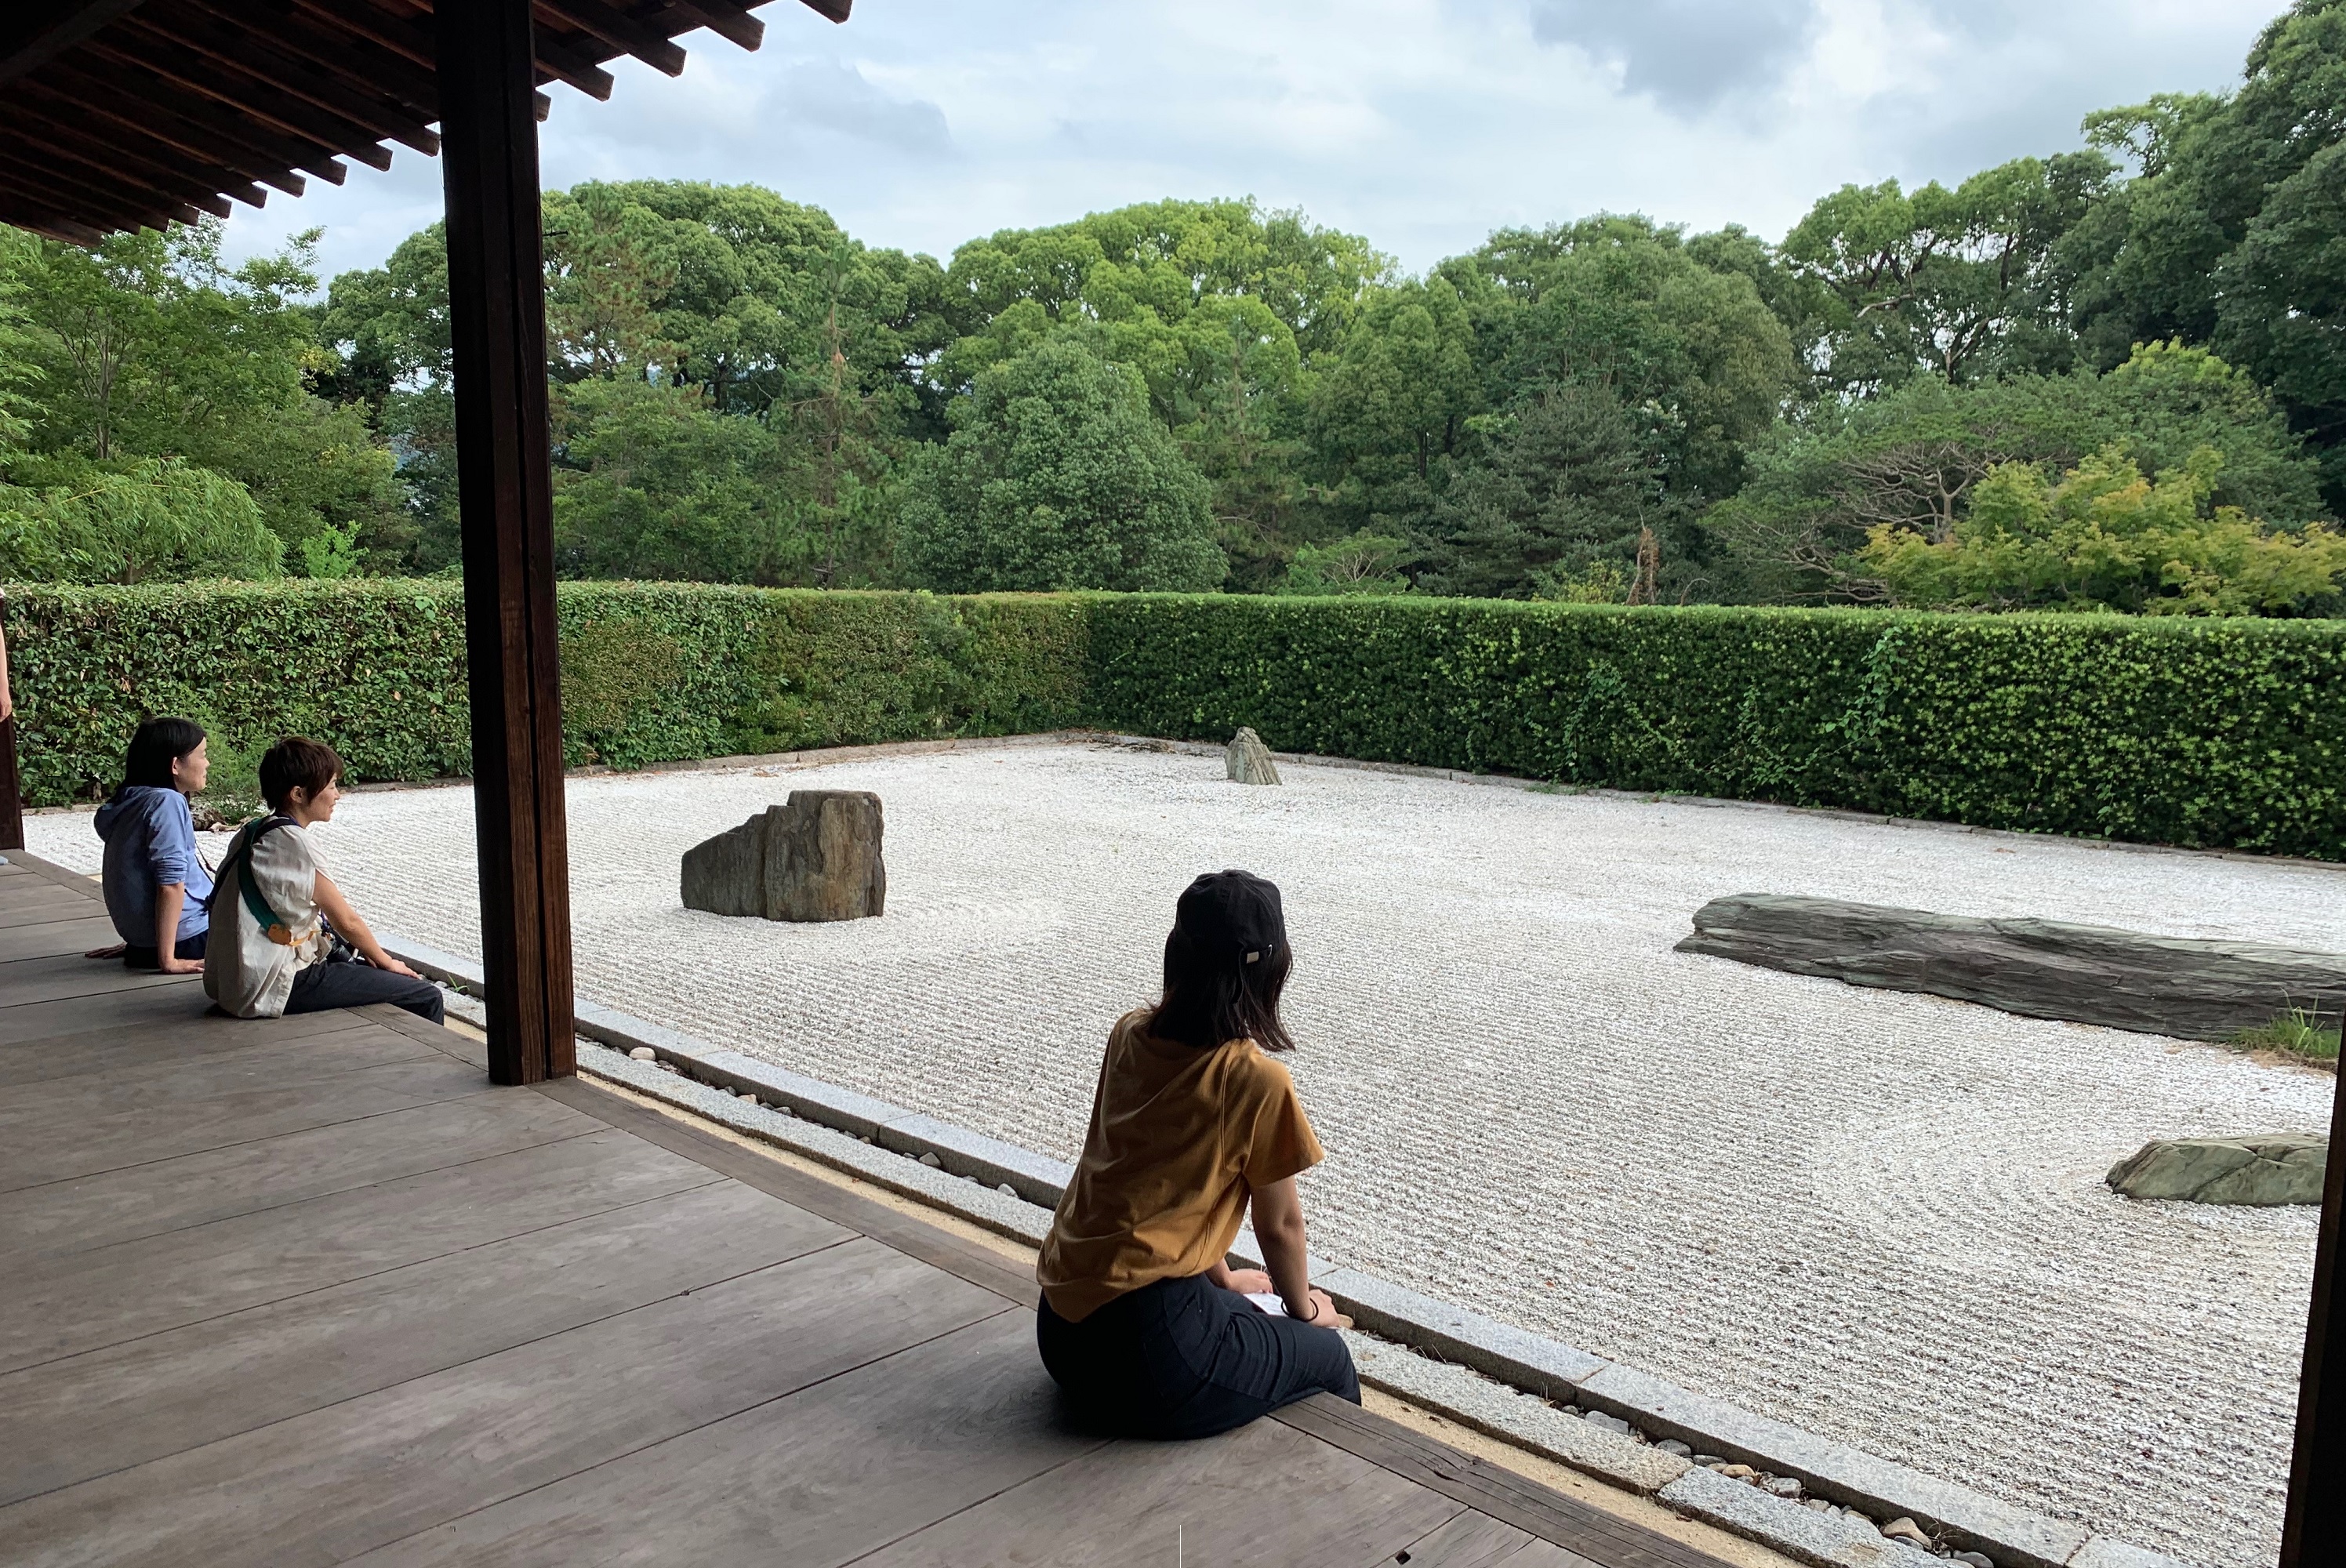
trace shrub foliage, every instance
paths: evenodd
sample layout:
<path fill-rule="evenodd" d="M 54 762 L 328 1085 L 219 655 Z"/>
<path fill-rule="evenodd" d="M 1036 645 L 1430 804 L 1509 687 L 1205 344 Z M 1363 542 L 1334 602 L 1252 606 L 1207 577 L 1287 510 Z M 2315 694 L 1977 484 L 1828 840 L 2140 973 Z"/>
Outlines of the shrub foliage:
<path fill-rule="evenodd" d="M 1367 596 L 976 596 L 772 590 L 685 585 L 565 584 L 560 590 L 570 760 L 619 766 L 839 744 L 1039 731 L 1078 725 L 1215 741 L 1249 724 L 1276 748 L 1530 776 L 1574 784 L 1829 806 L 2014 829 L 2346 859 L 2346 622 L 1596 606 Z M 469 765 L 460 587 L 449 582 L 357 581 L 18 589 L 8 606 L 8 635 L 23 719 L 26 796 L 36 804 L 91 798 L 117 780 L 123 741 L 145 714 L 186 711 L 241 750 L 291 731 L 330 740 L 365 780 L 461 776 Z"/>

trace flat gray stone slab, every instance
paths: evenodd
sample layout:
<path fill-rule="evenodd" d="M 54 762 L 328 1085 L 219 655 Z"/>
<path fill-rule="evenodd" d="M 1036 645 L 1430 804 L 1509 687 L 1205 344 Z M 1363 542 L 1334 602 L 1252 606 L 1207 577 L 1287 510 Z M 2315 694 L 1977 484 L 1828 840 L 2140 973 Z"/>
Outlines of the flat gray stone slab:
<path fill-rule="evenodd" d="M 1696 912 L 1693 933 L 1677 943 L 1677 951 L 1714 955 L 1791 972 L 1839 979 L 1855 985 L 1931 993 L 1994 1007 L 2008 1013 L 2185 1038 L 2224 1041 L 2296 1008 L 2334 1014 L 2346 1010 L 2346 955 L 2253 942 L 2178 938 L 2038 919 L 1982 919 L 1821 898 L 1747 892 L 1709 901 Z"/>
<path fill-rule="evenodd" d="M 1809 1509 L 1702 1467 L 1694 1467 L 1657 1493 L 1658 1499 L 1684 1513 L 1758 1542 L 1817 1568 L 1939 1568 L 1942 1559 L 1882 1536 L 1876 1528 Z"/>

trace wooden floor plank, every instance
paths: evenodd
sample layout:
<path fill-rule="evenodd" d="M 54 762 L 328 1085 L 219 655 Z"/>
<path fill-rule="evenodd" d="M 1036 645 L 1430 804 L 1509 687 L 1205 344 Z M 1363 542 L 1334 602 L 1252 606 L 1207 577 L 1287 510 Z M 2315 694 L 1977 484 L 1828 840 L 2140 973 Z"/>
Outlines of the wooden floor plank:
<path fill-rule="evenodd" d="M 372 1023 L 363 1010 L 333 1010 L 280 1019 L 237 1019 L 219 1014 L 167 1027 L 141 1028 L 104 1027 L 20 1043 L 0 1044 L 0 1087 L 84 1074 L 133 1074 L 154 1067 L 263 1045 L 311 1039 Z"/>
<path fill-rule="evenodd" d="M 853 1234 L 737 1183 L 714 1183 L 0 1378 L 0 1503 L 6 1503 L 283 1420 L 852 1239 Z"/>
<path fill-rule="evenodd" d="M 986 1293 L 866 1240 L 856 1240 L 233 1438 L 0 1508 L 0 1538 L 26 1561 L 180 1568 L 191 1563 L 239 1563 L 299 1568 L 340 1562 L 772 1400 L 996 1314 L 1017 1319 L 1014 1339 L 1031 1337 L 1031 1321 Z M 1006 1463 L 963 1441 L 964 1461 L 1014 1481 L 1038 1455 Z M 993 1367 L 951 1349 L 924 1365 L 934 1393 L 954 1363 Z M 659 1550 L 650 1561 L 692 1563 L 690 1554 Z"/>
<path fill-rule="evenodd" d="M 95 899 L 101 896 L 101 884 L 87 874 L 76 871 L 23 850 L 9 850 L 0 855 L 12 870 L 20 871 L 54 884 L 71 888 Z"/>
<path fill-rule="evenodd" d="M 1010 1308 L 985 1321 L 482 1512 L 358 1560 L 371 1568 L 443 1563 L 490 1568 L 621 1562 L 697 1563 L 781 1563 L 802 1568 L 844 1563 L 920 1527 L 1078 1457 L 1100 1442 L 1066 1428 L 1034 1350 L 1032 1314 Z M 1002 1551 L 979 1561 L 1013 1560 Z"/>
<path fill-rule="evenodd" d="M 1319 1395 L 1275 1413 L 1270 1419 L 1299 1429 L 1505 1522 L 1582 1555 L 1600 1568 L 1724 1568 L 1719 1560 L 1698 1549 L 1651 1532 L 1483 1460 L 1448 1447 L 1332 1396 Z"/>
<path fill-rule="evenodd" d="M 600 1132 L 87 1252 L 26 1259 L 0 1277 L 0 1370 L 19 1369 L 206 1319 L 721 1179 L 714 1173 L 617 1133 Z"/>
<path fill-rule="evenodd" d="M 1118 1442 L 1087 1454 L 857 1561 L 860 1568 L 954 1568 L 1000 1557 L 1002 1543 L 1017 1543 L 1017 1562 L 1038 1568 L 1087 1568 L 1090 1564 L 1275 1563 L 1292 1568 L 1359 1568 L 1387 1562 L 1464 1511 L 1459 1503 L 1286 1426 L 1259 1422 L 1214 1439 L 1178 1443 Z"/>
<path fill-rule="evenodd" d="M 22 958 L 0 963 L 0 1009 L 62 999 L 152 987 L 188 987 L 200 994 L 201 976 L 129 970 L 117 961 L 97 961 L 85 958 L 77 949 L 67 953 Z M 0 1013 L 0 1023 L 5 1023 L 5 1013 Z"/>
<path fill-rule="evenodd" d="M 44 884 L 0 889 L 0 928 L 11 929 L 87 917 L 92 911 L 102 913 L 104 908 L 71 890 Z"/>
<path fill-rule="evenodd" d="M 420 1040 L 370 1023 L 358 1027 L 283 1041 L 270 1037 L 229 1053 L 182 1053 L 148 1059 L 137 1072 L 59 1074 L 31 1083 L 0 1083 L 0 1137 L 33 1123 L 76 1124 L 107 1115 L 161 1106 L 185 1107 L 209 1100 L 280 1087 L 305 1080 L 323 1084 L 342 1075 L 405 1063 L 441 1063 L 444 1059 Z"/>
<path fill-rule="evenodd" d="M 541 1097 L 483 1089 L 455 1099 L 17 1191 L 0 1202 L 0 1268 L 13 1257 L 85 1251 L 413 1176 L 601 1130 L 604 1125 Z"/>
<path fill-rule="evenodd" d="M 124 990 L 100 994 L 0 1008 L 0 1044 L 30 1042 L 100 1029 L 182 1028 L 222 1020 L 199 986 L 168 986 Z"/>
<path fill-rule="evenodd" d="M 84 952 L 118 942 L 111 922 L 101 911 L 0 930 L 0 962 L 11 962 L 18 959 Z"/>
<path fill-rule="evenodd" d="M 889 1207 L 647 1108 L 585 1079 L 571 1078 L 536 1086 L 544 1095 L 871 1237 L 1020 1305 L 1031 1307 L 1040 1297 L 1033 1272 L 984 1247 Z"/>
<path fill-rule="evenodd" d="M 1595 1568 L 1586 1558 L 1471 1509 L 1462 1511 L 1454 1519 L 1406 1548 L 1408 1568 Z"/>
<path fill-rule="evenodd" d="M 464 1064 L 435 1056 L 341 1074 L 323 1080 L 103 1115 L 66 1125 L 41 1124 L 17 1128 L 0 1145 L 0 1193 L 307 1129 L 476 1093 L 484 1086 L 481 1075 Z"/>
<path fill-rule="evenodd" d="M 12 911 L 40 907 L 69 908 L 78 904 L 96 904 L 103 908 L 97 883 L 79 886 L 61 884 L 46 879 L 27 877 L 0 884 L 0 911 Z"/>

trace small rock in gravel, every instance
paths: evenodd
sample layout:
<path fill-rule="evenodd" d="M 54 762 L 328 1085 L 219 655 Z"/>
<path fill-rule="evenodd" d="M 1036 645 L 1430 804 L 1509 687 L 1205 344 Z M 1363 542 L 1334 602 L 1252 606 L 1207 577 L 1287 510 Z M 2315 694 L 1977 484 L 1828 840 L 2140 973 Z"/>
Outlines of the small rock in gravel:
<path fill-rule="evenodd" d="M 1012 1185 L 1005 1182 L 998 1185 L 996 1190 L 1004 1196 L 1015 1198 L 1018 1196 L 1017 1191 Z"/>
<path fill-rule="evenodd" d="M 1729 1463 L 1714 1467 L 1719 1474 L 1729 1479 L 1748 1481 L 1756 1480 L 1759 1472 L 1751 1466 L 1739 1463 Z"/>
<path fill-rule="evenodd" d="M 1770 1477 L 1760 1483 L 1763 1490 L 1774 1495 L 1794 1499 L 1799 1498 L 1802 1490 L 1800 1482 L 1793 1477 Z"/>
<path fill-rule="evenodd" d="M 628 1053 L 630 1059 L 638 1061 L 652 1061 L 657 1059 L 657 1053 L 653 1048 L 647 1046 L 638 1046 L 631 1049 Z"/>
<path fill-rule="evenodd" d="M 1688 1445 L 1677 1440 L 1666 1440 L 1658 1441 L 1653 1446 L 1659 1451 L 1678 1457 L 1686 1458 L 1691 1456 L 1691 1451 Z"/>
<path fill-rule="evenodd" d="M 1902 1516 L 1881 1527 L 1882 1534 L 1887 1538 L 1904 1540 L 1927 1550 L 1933 1543 L 1929 1536 L 1909 1517 Z"/>
<path fill-rule="evenodd" d="M 1974 1551 L 1964 1551 L 1952 1554 L 1952 1561 L 1967 1564 L 1969 1568 L 1995 1568 L 1994 1562 L 1984 1554 Z"/>
<path fill-rule="evenodd" d="M 1691 1461 L 1695 1466 L 1717 1470 L 1727 1462 L 1718 1455 L 1698 1454 L 1691 1455 Z"/>
<path fill-rule="evenodd" d="M 1876 1528 L 1874 1521 L 1869 1516 L 1855 1509 L 1844 1509 L 1841 1516 L 1855 1523 L 1870 1528 Z"/>
<path fill-rule="evenodd" d="M 1834 1506 L 1828 1502 L 1820 1498 L 1811 1497 L 1803 1500 L 1803 1506 L 1812 1511 L 1827 1513 L 1833 1513 Z"/>
<path fill-rule="evenodd" d="M 1633 1430 L 1627 1420 L 1598 1411 L 1590 1411 L 1585 1418 L 1589 1423 L 1617 1433 L 1627 1434 Z"/>
<path fill-rule="evenodd" d="M 924 1152 L 919 1157 L 919 1163 L 931 1168 L 941 1168 L 943 1161 L 933 1152 Z"/>

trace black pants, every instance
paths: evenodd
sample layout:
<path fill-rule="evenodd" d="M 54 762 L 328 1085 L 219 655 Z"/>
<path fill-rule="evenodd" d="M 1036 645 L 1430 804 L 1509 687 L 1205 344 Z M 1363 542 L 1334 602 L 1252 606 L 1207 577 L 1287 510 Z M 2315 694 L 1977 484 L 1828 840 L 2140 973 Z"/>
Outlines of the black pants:
<path fill-rule="evenodd" d="M 291 1014 L 389 1003 L 435 1023 L 444 1022 L 444 1011 L 442 991 L 428 980 L 395 974 L 339 952 L 330 961 L 306 966 L 296 972 L 284 1013 Z"/>
<path fill-rule="evenodd" d="M 124 949 L 124 962 L 128 968 L 141 970 L 154 970 L 159 967 L 158 948 L 128 944 Z M 186 961 L 200 961 L 206 956 L 209 931 L 178 939 L 175 946 L 174 957 Z"/>
<path fill-rule="evenodd" d="M 1076 1324 L 1061 1319 L 1045 1299 L 1038 1307 L 1038 1348 L 1046 1369 L 1085 1424 L 1118 1435 L 1193 1439 L 1229 1431 L 1314 1393 L 1327 1391 L 1359 1404 L 1359 1381 L 1348 1349 L 1337 1331 L 1261 1312 L 1241 1294 L 1220 1289 L 1202 1276 L 1158 1282 L 1117 1298 Z"/>

